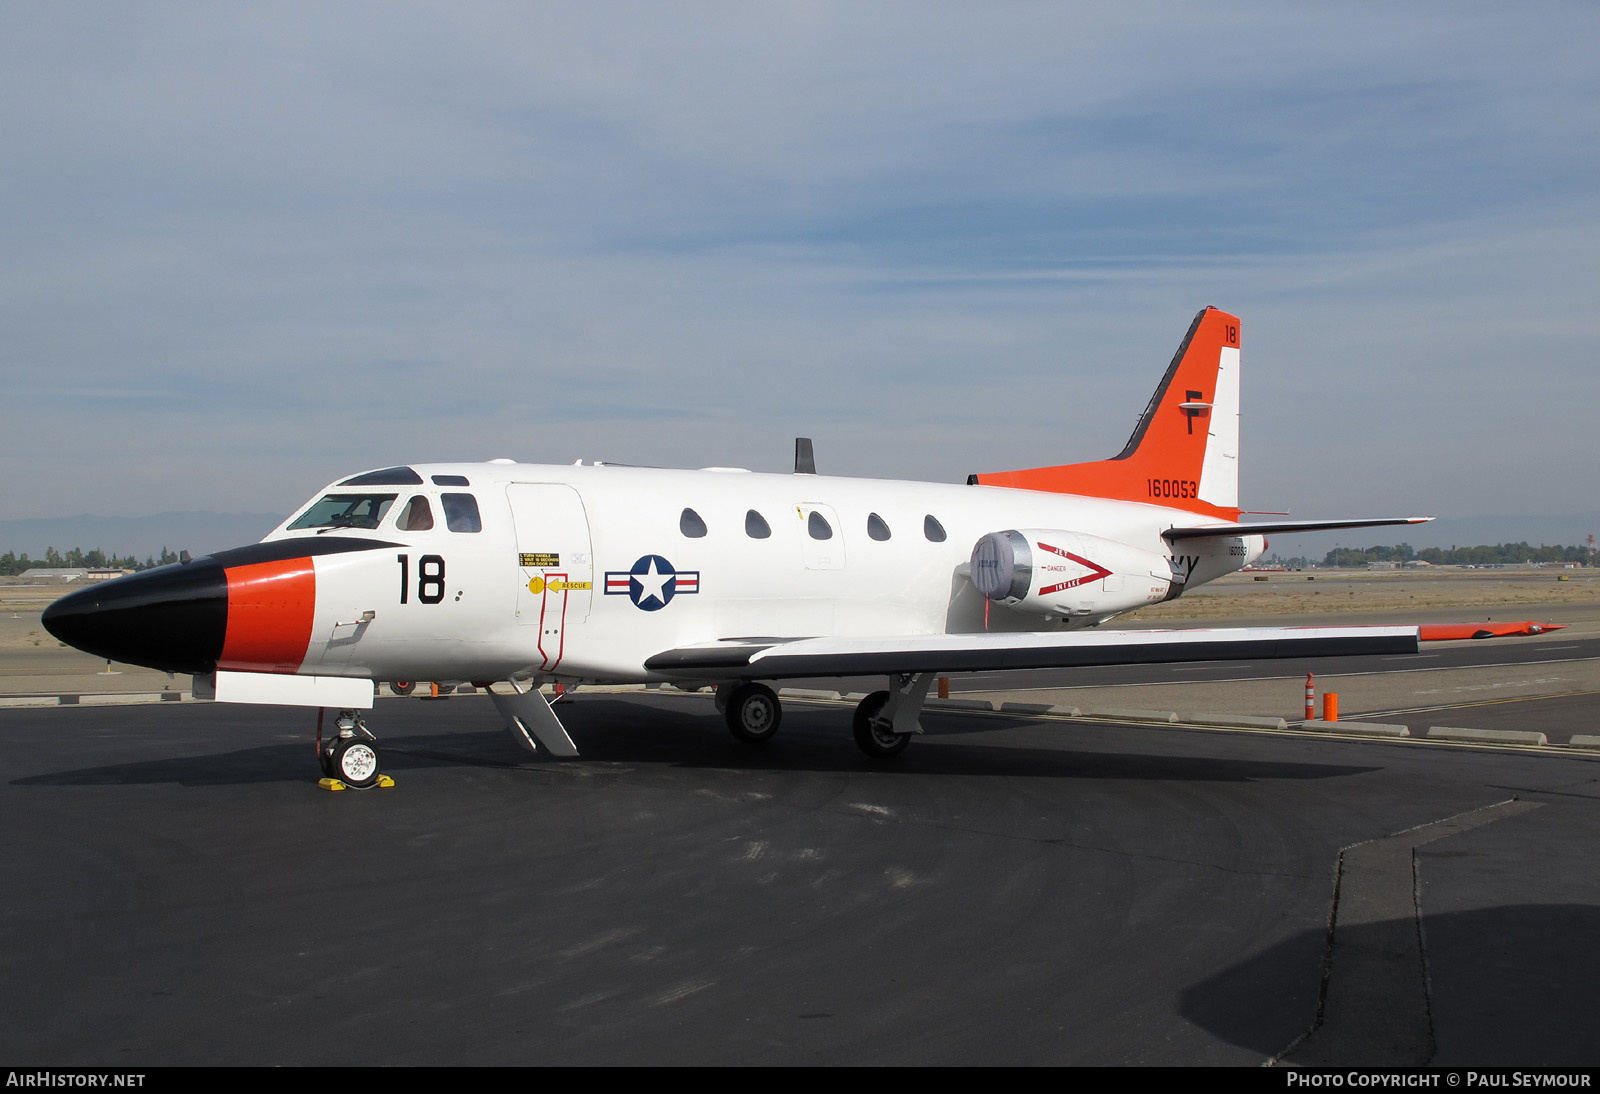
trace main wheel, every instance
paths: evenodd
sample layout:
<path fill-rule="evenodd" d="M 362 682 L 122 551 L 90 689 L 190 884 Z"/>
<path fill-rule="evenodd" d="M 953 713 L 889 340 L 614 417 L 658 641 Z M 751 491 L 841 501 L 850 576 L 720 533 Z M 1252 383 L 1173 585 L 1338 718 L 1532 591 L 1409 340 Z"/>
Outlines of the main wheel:
<path fill-rule="evenodd" d="M 910 735 L 895 733 L 892 729 L 877 727 L 876 720 L 886 705 L 890 697 L 888 691 L 879 691 L 869 695 L 860 702 L 853 716 L 853 734 L 857 744 L 867 756 L 876 759 L 893 757 L 903 751 L 910 743 Z"/>
<path fill-rule="evenodd" d="M 378 753 L 373 743 L 360 737 L 338 738 L 329 758 L 332 777 L 337 778 L 353 789 L 363 789 L 376 784 L 380 773 Z"/>
<path fill-rule="evenodd" d="M 412 694 L 415 688 L 415 681 L 396 681 L 390 683 L 389 686 L 392 693 L 398 696 L 406 696 Z"/>
<path fill-rule="evenodd" d="M 764 743 L 775 735 L 781 722 L 782 713 L 780 701 L 773 690 L 759 683 L 747 683 L 737 687 L 728 698 L 724 715 L 729 729 L 735 738 L 746 743 Z"/>

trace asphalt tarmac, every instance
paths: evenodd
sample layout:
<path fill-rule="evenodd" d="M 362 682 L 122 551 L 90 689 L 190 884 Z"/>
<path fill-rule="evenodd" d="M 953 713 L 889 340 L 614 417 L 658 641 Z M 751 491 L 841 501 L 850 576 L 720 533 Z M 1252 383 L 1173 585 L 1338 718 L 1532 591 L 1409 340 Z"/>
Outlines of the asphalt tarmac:
<path fill-rule="evenodd" d="M 584 756 L 567 762 L 531 759 L 513 746 L 484 697 L 383 701 L 372 714 L 394 789 L 334 794 L 317 788 L 309 712 L 194 703 L 0 711 L 0 817 L 0 1061 L 19 1064 L 1231 1064 L 1291 1063 L 1600 1064 L 1592 1017 L 1600 1000 L 1600 875 L 1600 755 L 928 712 L 925 734 L 890 764 L 868 762 L 849 739 L 847 706 L 790 702 L 779 738 L 762 749 L 734 743 L 704 696 L 582 696 L 559 708 Z M 1593 702 L 1547 712 L 1550 719 L 1592 718 Z"/>

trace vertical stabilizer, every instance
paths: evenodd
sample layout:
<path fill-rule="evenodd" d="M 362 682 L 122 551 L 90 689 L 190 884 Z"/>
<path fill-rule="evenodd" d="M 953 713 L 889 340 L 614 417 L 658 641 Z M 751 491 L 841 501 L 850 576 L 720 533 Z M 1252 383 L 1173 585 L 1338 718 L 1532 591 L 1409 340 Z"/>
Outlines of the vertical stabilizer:
<path fill-rule="evenodd" d="M 975 475 L 978 484 L 1153 503 L 1233 520 L 1239 516 L 1238 487 L 1240 381 L 1240 322 L 1235 316 L 1207 307 L 1196 318 L 1122 452 L 1108 460 Z"/>

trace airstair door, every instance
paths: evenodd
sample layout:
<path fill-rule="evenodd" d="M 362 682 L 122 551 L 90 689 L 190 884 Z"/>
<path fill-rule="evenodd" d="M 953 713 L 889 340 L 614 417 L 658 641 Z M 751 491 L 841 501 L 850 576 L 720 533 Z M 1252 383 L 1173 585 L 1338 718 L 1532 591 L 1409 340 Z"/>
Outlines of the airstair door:
<path fill-rule="evenodd" d="M 516 483 L 506 486 L 514 521 L 520 587 L 517 598 L 517 618 L 521 625 L 538 628 L 538 645 L 543 671 L 554 672 L 561 662 L 567 641 L 566 628 L 587 620 L 591 606 L 594 573 L 590 536 L 585 509 L 577 491 L 568 485 Z"/>

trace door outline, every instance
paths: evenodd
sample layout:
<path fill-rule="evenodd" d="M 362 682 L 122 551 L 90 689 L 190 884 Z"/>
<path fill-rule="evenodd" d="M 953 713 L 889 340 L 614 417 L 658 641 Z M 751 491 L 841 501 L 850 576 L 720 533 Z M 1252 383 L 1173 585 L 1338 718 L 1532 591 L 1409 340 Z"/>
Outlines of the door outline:
<path fill-rule="evenodd" d="M 553 483 L 509 483 L 506 488 L 515 531 L 519 582 L 516 613 L 519 624 L 538 627 L 536 647 L 541 657 L 540 671 L 554 673 L 564 658 L 568 625 L 586 622 L 592 606 L 593 576 L 592 544 L 586 511 L 580 494 L 570 485 Z"/>

